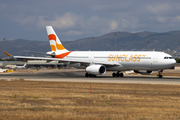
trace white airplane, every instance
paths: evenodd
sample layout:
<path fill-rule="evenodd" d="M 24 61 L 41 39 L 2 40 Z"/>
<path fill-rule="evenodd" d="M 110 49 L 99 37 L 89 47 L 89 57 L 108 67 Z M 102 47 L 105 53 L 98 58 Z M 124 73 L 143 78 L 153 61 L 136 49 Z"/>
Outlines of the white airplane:
<path fill-rule="evenodd" d="M 152 74 L 153 71 L 157 71 L 160 73 L 156 76 L 159 78 L 162 78 L 161 72 L 162 73 L 164 69 L 168 69 L 173 67 L 176 62 L 172 56 L 166 53 L 161 52 L 149 51 L 68 51 L 62 44 L 55 32 L 51 26 L 46 26 L 46 28 L 48 36 L 51 49 L 52 50 L 46 53 L 32 52 L 51 56 L 49 57 L 41 57 L 19 56 L 14 56 L 14 58 L 35 59 L 45 60 L 50 61 L 58 61 L 77 68 L 84 68 L 86 72 L 85 75 L 87 77 L 96 77 L 96 75 L 101 75 L 106 73 L 106 71 L 116 71 L 111 75 L 114 77 L 122 77 L 124 76 L 122 72 L 123 71 L 128 71 L 132 70 L 137 73 L 144 74 Z M 7 54 L 5 55 L 12 56 L 6 52 L 3 53 Z"/>
<path fill-rule="evenodd" d="M 9 67 L 12 69 L 24 69 L 25 68 L 27 64 L 26 63 L 22 66 L 17 66 Z"/>

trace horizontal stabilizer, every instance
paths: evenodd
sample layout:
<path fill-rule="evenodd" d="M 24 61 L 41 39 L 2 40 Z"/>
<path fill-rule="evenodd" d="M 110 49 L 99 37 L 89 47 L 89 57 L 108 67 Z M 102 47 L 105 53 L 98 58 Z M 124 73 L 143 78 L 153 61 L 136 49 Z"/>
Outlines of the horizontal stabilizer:
<path fill-rule="evenodd" d="M 52 54 L 42 53 L 41 52 L 29 51 L 23 50 L 26 52 L 39 54 L 46 55 L 54 57 L 56 55 Z"/>

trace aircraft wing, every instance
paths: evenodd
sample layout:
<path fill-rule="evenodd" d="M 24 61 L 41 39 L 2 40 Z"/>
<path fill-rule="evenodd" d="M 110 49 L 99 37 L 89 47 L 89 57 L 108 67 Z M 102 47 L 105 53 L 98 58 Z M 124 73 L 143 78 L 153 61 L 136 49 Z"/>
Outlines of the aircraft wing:
<path fill-rule="evenodd" d="M 58 58 L 46 57 L 38 57 L 24 56 L 13 56 L 10 54 L 4 51 L 4 52 L 7 56 L 21 59 L 26 59 L 41 60 L 54 61 L 58 61 L 63 63 L 64 62 L 68 62 L 79 63 L 90 64 L 90 61 L 88 60 L 78 60 L 65 58 L 63 59 Z M 113 65 L 118 65 L 116 66 L 121 65 L 120 63 L 116 62 L 117 63 L 113 62 L 114 63 L 108 62 L 92 62 L 95 64 L 110 65 L 110 66 Z"/>
<path fill-rule="evenodd" d="M 88 63 L 89 65 L 90 61 L 89 60 L 85 61 L 86 60 L 77 60 L 73 59 L 75 60 L 71 59 L 65 59 L 67 58 L 62 59 L 58 58 L 42 57 L 38 57 L 24 56 L 13 56 L 14 58 L 27 59 L 42 60 L 55 61 L 66 62 L 81 63 Z M 117 63 L 113 62 L 114 63 L 106 62 L 92 62 L 95 64 L 110 65 L 122 65 L 120 63 L 116 62 Z"/>

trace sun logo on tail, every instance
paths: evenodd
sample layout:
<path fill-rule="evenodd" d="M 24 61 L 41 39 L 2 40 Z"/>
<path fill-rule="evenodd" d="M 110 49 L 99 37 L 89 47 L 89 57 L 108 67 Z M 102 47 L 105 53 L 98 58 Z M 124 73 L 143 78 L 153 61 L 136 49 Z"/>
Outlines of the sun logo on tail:
<path fill-rule="evenodd" d="M 61 59 L 69 55 L 72 51 L 69 51 L 66 49 L 65 48 L 62 44 L 60 40 L 53 29 L 52 26 L 46 26 L 46 28 L 48 36 L 51 49 L 51 52 L 52 50 L 55 54 L 55 58 L 60 58 Z"/>
<path fill-rule="evenodd" d="M 56 52 L 58 50 L 64 50 L 65 49 L 63 45 L 58 41 L 56 39 L 56 35 L 55 34 L 52 34 L 48 35 L 48 37 L 50 42 L 51 50 Z M 59 43 L 58 44 L 58 42 L 59 42 Z"/>

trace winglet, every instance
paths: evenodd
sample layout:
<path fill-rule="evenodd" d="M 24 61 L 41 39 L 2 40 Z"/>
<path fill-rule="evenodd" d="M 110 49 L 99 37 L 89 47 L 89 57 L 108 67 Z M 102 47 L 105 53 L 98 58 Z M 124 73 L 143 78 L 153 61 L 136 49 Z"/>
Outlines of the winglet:
<path fill-rule="evenodd" d="M 8 57 L 12 57 L 13 56 L 5 51 L 4 52 Z"/>

